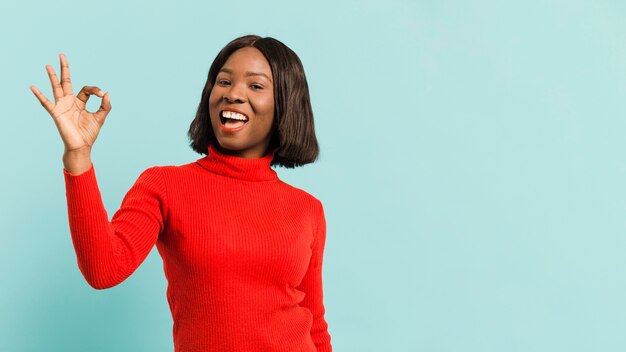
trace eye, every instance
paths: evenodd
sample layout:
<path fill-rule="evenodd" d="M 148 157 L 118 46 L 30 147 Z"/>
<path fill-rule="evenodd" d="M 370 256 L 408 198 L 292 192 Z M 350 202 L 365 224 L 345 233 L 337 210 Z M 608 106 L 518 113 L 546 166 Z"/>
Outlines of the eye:
<path fill-rule="evenodd" d="M 252 85 L 251 87 L 256 90 L 260 90 L 263 89 L 263 86 L 256 84 Z"/>
<path fill-rule="evenodd" d="M 226 85 L 230 83 L 229 81 L 225 80 L 218 80 L 218 84 L 221 85 Z"/>

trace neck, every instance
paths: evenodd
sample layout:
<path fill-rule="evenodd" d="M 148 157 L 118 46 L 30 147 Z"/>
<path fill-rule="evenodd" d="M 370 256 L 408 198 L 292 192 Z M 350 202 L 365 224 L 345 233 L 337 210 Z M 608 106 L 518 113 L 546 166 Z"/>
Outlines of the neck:
<path fill-rule="evenodd" d="M 271 164 L 274 154 L 271 150 L 263 156 L 256 158 L 249 158 L 243 157 L 230 153 L 222 148 L 217 145 L 210 144 L 208 148 L 208 154 L 206 157 L 196 160 L 202 167 L 213 173 L 236 179 L 248 181 L 272 181 L 278 179 L 276 172 L 271 168 Z"/>
<path fill-rule="evenodd" d="M 238 157 L 248 159 L 252 159 L 261 158 L 267 155 L 269 151 L 266 145 L 262 149 L 246 150 L 241 151 L 239 150 L 232 150 L 222 147 L 219 143 L 215 142 L 214 148 L 221 154 L 226 155 Z"/>

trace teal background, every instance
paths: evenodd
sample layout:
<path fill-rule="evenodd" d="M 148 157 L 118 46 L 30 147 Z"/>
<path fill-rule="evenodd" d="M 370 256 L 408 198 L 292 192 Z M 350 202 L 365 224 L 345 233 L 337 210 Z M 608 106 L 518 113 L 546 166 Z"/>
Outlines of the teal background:
<path fill-rule="evenodd" d="M 78 270 L 69 232 L 61 158 L 64 149 L 55 125 L 28 88 L 33 83 L 52 98 L 44 66 L 51 63 L 59 73 L 58 53 L 67 53 L 76 93 L 83 85 L 98 85 L 111 93 L 112 109 L 92 152 L 103 201 L 111 217 L 142 170 L 154 165 L 180 165 L 200 158 L 188 146 L 187 134 L 211 61 L 228 40 L 249 33 L 275 37 L 291 47 L 302 59 L 309 83 L 321 153 L 319 162 L 297 170 L 277 169 L 281 178 L 323 200 L 328 225 L 324 269 L 326 315 L 335 351 L 626 351 L 626 221 L 625 150 L 626 4 L 620 1 L 399 1 L 231 2 L 117 1 L 27 1 L 0 2 L 1 119 L 0 142 L 4 162 L 1 175 L 0 318 L 0 351 L 172 351 L 171 318 L 165 295 L 166 283 L 156 248 L 132 277 L 112 289 L 97 291 L 88 286 Z M 89 106 L 94 109 L 100 104 L 96 98 Z"/>

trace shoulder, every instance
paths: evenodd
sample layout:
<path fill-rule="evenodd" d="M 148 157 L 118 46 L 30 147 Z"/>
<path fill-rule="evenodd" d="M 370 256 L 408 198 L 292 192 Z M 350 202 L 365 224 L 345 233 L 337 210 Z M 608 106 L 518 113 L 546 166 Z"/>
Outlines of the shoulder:
<path fill-rule="evenodd" d="M 293 198 L 300 200 L 300 202 L 307 204 L 310 208 L 310 209 L 316 213 L 323 212 L 323 206 L 321 200 L 312 194 L 305 190 L 289 184 L 281 180 L 278 180 L 278 185 L 284 192 L 288 194 Z"/>
<path fill-rule="evenodd" d="M 199 172 L 195 166 L 195 162 L 180 165 L 156 165 L 145 168 L 139 174 L 135 182 L 137 184 L 148 185 L 152 187 L 156 187 L 162 190 L 173 190 L 177 184 L 183 183 L 184 184 L 195 178 L 190 176 L 195 172 Z"/>
<path fill-rule="evenodd" d="M 142 176 L 144 173 L 149 175 L 158 174 L 165 180 L 170 180 L 179 178 L 191 174 L 196 173 L 202 171 L 196 161 L 184 164 L 178 165 L 157 165 L 146 168 L 142 173 Z"/>

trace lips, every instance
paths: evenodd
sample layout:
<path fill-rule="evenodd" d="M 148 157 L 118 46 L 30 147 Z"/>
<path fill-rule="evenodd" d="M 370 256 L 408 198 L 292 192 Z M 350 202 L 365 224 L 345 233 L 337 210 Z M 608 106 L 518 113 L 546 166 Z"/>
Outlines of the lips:
<path fill-rule="evenodd" d="M 249 121 L 248 117 L 244 114 L 233 110 L 227 109 L 228 110 L 223 110 L 220 114 L 221 127 L 224 131 L 228 132 L 232 132 L 237 131 L 244 127 Z"/>

